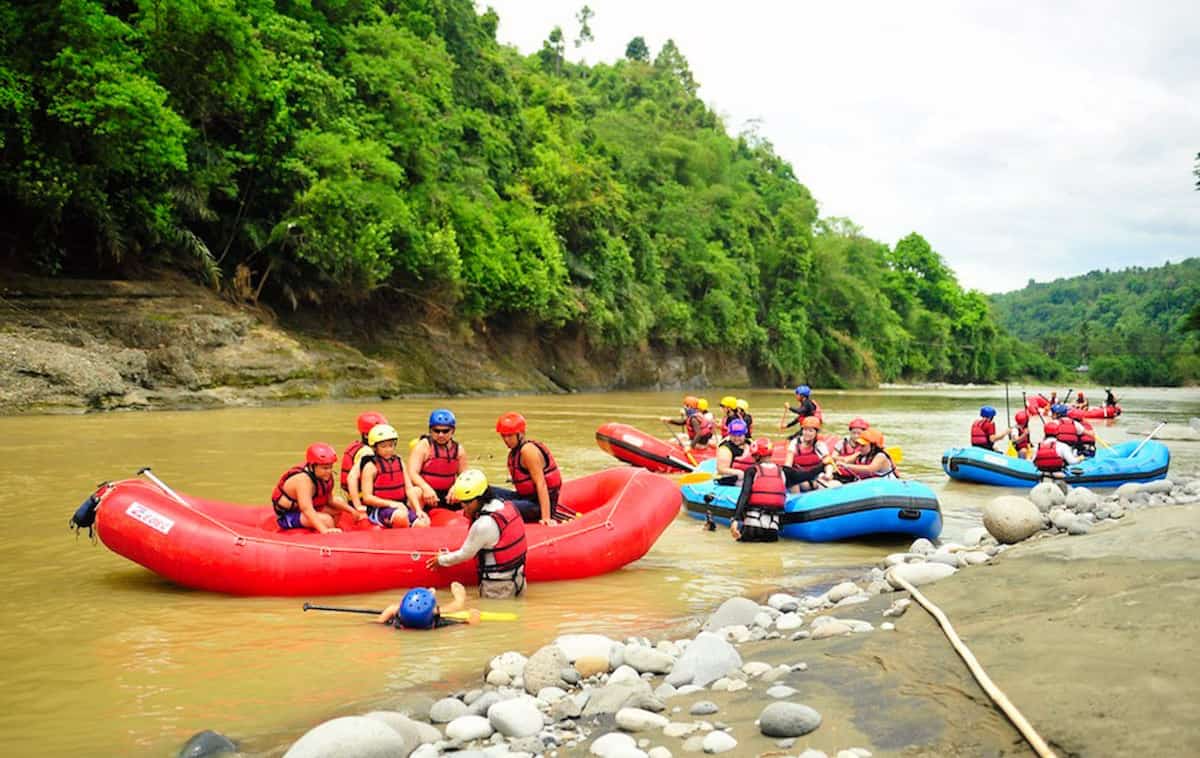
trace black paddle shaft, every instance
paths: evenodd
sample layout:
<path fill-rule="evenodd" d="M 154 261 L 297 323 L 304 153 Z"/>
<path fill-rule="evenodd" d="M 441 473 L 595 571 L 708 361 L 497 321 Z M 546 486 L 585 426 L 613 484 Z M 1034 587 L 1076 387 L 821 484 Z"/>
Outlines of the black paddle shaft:
<path fill-rule="evenodd" d="M 375 615 L 379 615 L 383 611 L 379 610 L 341 607 L 316 605 L 306 602 L 303 606 L 304 611 L 312 610 L 338 612 Z"/>

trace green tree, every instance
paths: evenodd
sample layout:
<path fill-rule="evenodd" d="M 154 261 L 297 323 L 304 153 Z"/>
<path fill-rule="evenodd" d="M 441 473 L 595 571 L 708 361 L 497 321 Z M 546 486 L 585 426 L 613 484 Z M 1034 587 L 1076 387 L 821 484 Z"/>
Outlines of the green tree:
<path fill-rule="evenodd" d="M 644 38 L 640 35 L 631 39 L 626 48 L 625 52 L 625 56 L 628 60 L 648 63 L 650 59 L 650 52 Z"/>
<path fill-rule="evenodd" d="M 576 19 L 579 24 L 579 30 L 574 42 L 574 47 L 577 49 L 581 48 L 583 44 L 594 41 L 593 34 L 589 22 L 594 16 L 594 12 L 585 4 L 576 15 Z"/>

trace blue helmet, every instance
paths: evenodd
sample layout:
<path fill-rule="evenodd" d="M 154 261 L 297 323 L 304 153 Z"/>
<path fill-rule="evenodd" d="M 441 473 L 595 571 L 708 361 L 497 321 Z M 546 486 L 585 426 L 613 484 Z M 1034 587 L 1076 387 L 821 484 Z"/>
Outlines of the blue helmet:
<path fill-rule="evenodd" d="M 985 418 L 993 418 L 996 414 L 996 410 L 991 406 L 983 406 L 980 410 L 980 415 Z"/>
<path fill-rule="evenodd" d="M 728 423 L 727 429 L 729 436 L 738 435 L 744 435 L 748 433 L 748 427 L 744 420 L 735 418 Z"/>
<path fill-rule="evenodd" d="M 1061 403 L 1057 403 L 1051 406 L 1051 412 L 1056 415 L 1066 415 L 1069 411 L 1069 407 Z"/>
<path fill-rule="evenodd" d="M 433 627 L 435 618 L 435 612 L 437 604 L 433 593 L 425 588 L 415 588 L 408 591 L 403 598 L 400 605 L 399 616 L 403 626 L 412 629 L 428 629 Z"/>
<path fill-rule="evenodd" d="M 795 390 L 795 394 L 806 397 L 810 396 L 811 390 L 808 385 L 799 385 Z"/>
<path fill-rule="evenodd" d="M 436 409 L 429 415 L 429 427 L 439 426 L 456 427 L 456 419 L 453 413 L 447 409 Z"/>

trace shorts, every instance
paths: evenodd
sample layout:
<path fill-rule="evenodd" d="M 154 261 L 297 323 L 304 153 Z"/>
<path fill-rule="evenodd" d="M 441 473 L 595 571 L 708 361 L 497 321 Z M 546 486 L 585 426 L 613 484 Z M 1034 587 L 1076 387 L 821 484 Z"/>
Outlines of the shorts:
<path fill-rule="evenodd" d="M 367 506 L 367 512 L 368 520 L 375 524 L 387 528 L 391 528 L 394 517 L 398 509 L 390 507 L 381 507 Z M 415 521 L 417 517 L 416 511 L 408 507 L 407 512 L 408 525 L 411 526 Z"/>
<path fill-rule="evenodd" d="M 785 467 L 781 467 L 785 478 L 785 487 L 790 488 L 806 482 L 810 482 L 816 480 L 824 471 L 823 467 L 814 468 L 808 471 L 803 471 L 794 467 Z"/>
<path fill-rule="evenodd" d="M 779 533 L 777 529 L 769 529 L 752 526 L 743 526 L 741 530 L 741 535 L 738 542 L 776 542 L 779 538 Z"/>
<path fill-rule="evenodd" d="M 277 516 L 277 524 L 281 530 L 288 530 L 306 528 L 301 521 L 302 515 L 299 510 L 290 510 L 281 515 Z"/>

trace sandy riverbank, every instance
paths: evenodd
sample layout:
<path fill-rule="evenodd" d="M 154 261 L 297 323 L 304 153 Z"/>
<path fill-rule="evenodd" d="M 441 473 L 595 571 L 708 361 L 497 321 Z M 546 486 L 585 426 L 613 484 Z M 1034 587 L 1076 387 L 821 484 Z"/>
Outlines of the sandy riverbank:
<path fill-rule="evenodd" d="M 431 756 L 454 750 L 458 756 L 544 753 L 550 755 L 660 756 L 723 751 L 733 755 L 852 755 L 944 756 L 1029 754 L 1028 747 L 975 683 L 930 616 L 913 603 L 901 616 L 886 616 L 908 593 L 882 592 L 878 572 L 834 586 L 786 588 L 763 604 L 732 598 L 706 624 L 719 632 L 670 641 L 628 640 L 622 643 L 589 634 L 560 639 L 525 658 L 514 650 L 491 661 L 486 684 L 431 702 L 415 697 L 399 708 L 433 727 L 392 715 L 338 719 L 318 727 L 289 748 L 291 758 L 332 754 L 366 757 L 381 749 Z M 1200 716 L 1200 644 L 1192 634 L 1200 613 L 1200 507 L 1164 503 L 1170 495 L 1141 495 L 1128 502 L 1128 513 L 1075 537 L 1049 530 L 1006 550 L 985 539 L 971 554 L 996 553 L 991 559 L 921 588 L 945 611 L 988 672 L 1060 755 L 1194 754 L 1200 751 L 1200 734 L 1192 726 Z M 820 715 L 816 729 L 797 708 L 794 740 L 765 736 L 765 707 L 775 702 L 806 706 Z M 703 648 L 709 672 L 691 685 L 685 661 Z M 830 617 L 852 621 L 858 632 L 830 626 Z M 1183 478 L 1174 491 L 1185 501 Z M 510 705 L 488 709 L 498 699 Z"/>

